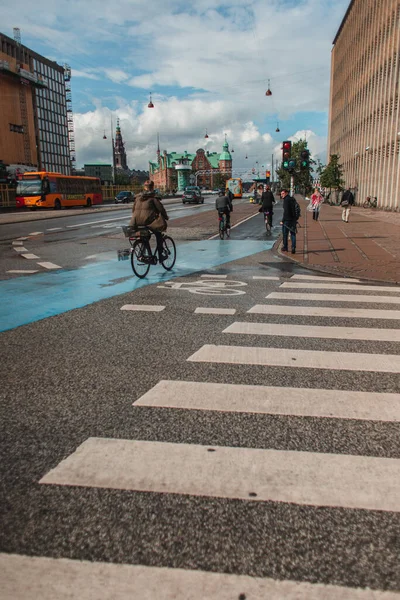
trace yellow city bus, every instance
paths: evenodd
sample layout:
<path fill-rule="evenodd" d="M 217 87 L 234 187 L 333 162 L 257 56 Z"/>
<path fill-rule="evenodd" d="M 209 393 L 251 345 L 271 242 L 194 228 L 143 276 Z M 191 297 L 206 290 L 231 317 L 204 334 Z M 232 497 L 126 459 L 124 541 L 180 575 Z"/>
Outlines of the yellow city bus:
<path fill-rule="evenodd" d="M 230 190 L 233 194 L 234 198 L 242 198 L 242 180 L 239 178 L 232 178 L 227 180 L 226 185 L 226 191 Z"/>
<path fill-rule="evenodd" d="M 58 209 L 76 206 L 90 206 L 102 203 L 102 195 L 100 179 L 92 177 L 69 176 L 58 173 L 46 172 L 26 172 L 19 177 L 17 184 L 16 197 L 16 203 L 17 207 L 28 207 L 32 210 L 39 208 L 49 208 Z"/>

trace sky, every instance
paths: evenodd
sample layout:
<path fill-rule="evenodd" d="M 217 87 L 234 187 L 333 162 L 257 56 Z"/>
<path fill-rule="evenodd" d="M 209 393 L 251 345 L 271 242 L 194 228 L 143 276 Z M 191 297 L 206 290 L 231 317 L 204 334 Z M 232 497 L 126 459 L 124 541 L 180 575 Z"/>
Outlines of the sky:
<path fill-rule="evenodd" d="M 23 44 L 61 64 L 68 63 L 72 68 L 72 94 L 78 167 L 95 162 L 112 163 L 111 127 L 119 117 L 130 168 L 148 170 L 148 160 L 155 160 L 158 133 L 162 150 L 195 152 L 199 148 L 220 152 L 226 133 L 230 148 L 234 148 L 234 167 L 245 168 L 258 164 L 270 168 L 273 155 L 280 160 L 282 140 L 306 138 L 313 157 L 326 161 L 331 51 L 333 41 L 350 0 L 185 0 L 123 0 L 113 3 L 108 0 L 38 0 L 33 4 L 27 0 L 0 0 L 1 32 L 13 37 L 12 27 L 20 27 Z M 154 108 L 147 108 L 151 92 Z M 264 95 L 269 85 L 273 96 Z"/>

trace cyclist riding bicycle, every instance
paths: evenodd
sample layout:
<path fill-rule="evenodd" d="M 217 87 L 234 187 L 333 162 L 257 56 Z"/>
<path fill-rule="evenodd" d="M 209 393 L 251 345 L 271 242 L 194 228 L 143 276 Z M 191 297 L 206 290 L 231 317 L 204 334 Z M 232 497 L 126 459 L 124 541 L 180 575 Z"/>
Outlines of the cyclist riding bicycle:
<path fill-rule="evenodd" d="M 217 199 L 216 197 L 216 202 L 215 206 L 219 216 L 223 214 L 226 215 L 226 228 L 230 230 L 230 214 L 233 210 L 232 202 L 228 196 L 224 194 L 224 190 L 220 190 Z"/>
<path fill-rule="evenodd" d="M 265 191 L 262 192 L 261 199 L 262 205 L 259 210 L 259 212 L 264 212 L 264 214 L 268 214 L 268 222 L 270 227 L 272 227 L 273 206 L 276 202 L 273 194 L 269 186 L 267 186 Z"/>
<path fill-rule="evenodd" d="M 166 231 L 169 218 L 165 209 L 160 200 L 160 197 L 157 197 L 154 190 L 154 182 L 147 180 L 144 184 L 144 191 L 140 194 L 136 196 L 133 206 L 131 220 L 129 224 L 132 228 L 136 229 L 142 226 L 146 226 L 155 234 L 157 243 L 157 249 L 160 261 L 163 259 L 162 253 L 163 249 L 163 239 L 162 232 Z"/>

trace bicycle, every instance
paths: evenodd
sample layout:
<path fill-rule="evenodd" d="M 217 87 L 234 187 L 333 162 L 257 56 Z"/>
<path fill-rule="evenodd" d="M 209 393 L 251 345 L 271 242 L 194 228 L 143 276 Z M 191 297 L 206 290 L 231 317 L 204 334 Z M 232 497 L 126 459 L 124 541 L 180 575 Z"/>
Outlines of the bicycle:
<path fill-rule="evenodd" d="M 135 275 L 139 278 L 144 278 L 148 273 L 151 265 L 156 265 L 159 261 L 163 268 L 168 271 L 172 270 L 176 260 L 176 247 L 173 240 L 170 236 L 162 234 L 163 242 L 162 259 L 158 257 L 157 247 L 152 251 L 150 240 L 154 233 L 146 226 L 135 229 L 128 226 L 122 226 L 125 237 L 128 237 L 131 247 L 127 250 L 118 251 L 118 260 L 127 260 L 130 255 L 132 269 Z"/>
<path fill-rule="evenodd" d="M 368 197 L 367 198 L 363 205 L 363 208 L 377 208 L 377 197 L 372 197 L 374 198 Z"/>
<path fill-rule="evenodd" d="M 226 222 L 226 217 L 225 213 L 220 213 L 218 214 L 219 226 L 219 236 L 222 241 L 224 238 L 225 232 L 228 239 L 230 236 L 230 227 L 227 227 Z"/>
<path fill-rule="evenodd" d="M 266 211 L 268 212 L 264 212 L 264 216 L 266 231 L 267 235 L 271 235 L 272 231 L 271 221 L 272 219 L 272 214 L 269 213 L 271 212 Z"/>

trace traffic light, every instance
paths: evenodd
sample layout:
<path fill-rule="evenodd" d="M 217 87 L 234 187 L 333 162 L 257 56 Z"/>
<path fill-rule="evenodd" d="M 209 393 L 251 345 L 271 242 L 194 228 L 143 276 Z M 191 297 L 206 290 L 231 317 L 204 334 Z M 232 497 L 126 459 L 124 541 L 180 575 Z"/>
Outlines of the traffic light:
<path fill-rule="evenodd" d="M 268 169 L 266 172 L 266 177 L 267 183 L 270 183 L 270 179 L 271 173 Z"/>
<path fill-rule="evenodd" d="M 288 170 L 291 171 L 295 169 L 296 167 L 296 159 L 292 158 L 288 160 Z"/>
<path fill-rule="evenodd" d="M 305 149 L 301 151 L 300 169 L 308 169 L 310 165 L 310 153 L 308 149 Z"/>
<path fill-rule="evenodd" d="M 282 165 L 284 169 L 289 169 L 289 161 L 291 157 L 292 144 L 291 141 L 284 141 L 282 147 Z"/>

